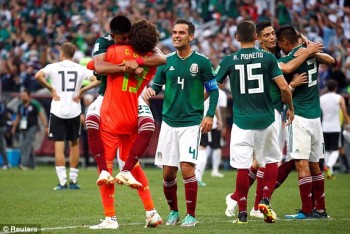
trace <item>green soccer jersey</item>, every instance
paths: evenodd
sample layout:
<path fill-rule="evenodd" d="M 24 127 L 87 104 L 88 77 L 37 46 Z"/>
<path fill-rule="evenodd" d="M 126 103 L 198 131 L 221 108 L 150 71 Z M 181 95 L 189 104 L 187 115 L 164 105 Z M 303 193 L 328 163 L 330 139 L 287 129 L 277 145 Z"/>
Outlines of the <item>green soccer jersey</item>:
<path fill-rule="evenodd" d="M 194 51 L 187 58 L 183 59 L 178 56 L 176 52 L 167 55 L 166 64 L 158 67 L 157 72 L 152 87 L 158 94 L 164 84 L 165 88 L 163 107 L 162 113 L 163 117 L 163 121 L 172 127 L 183 127 L 192 126 L 200 124 L 203 118 L 204 104 L 204 83 L 211 80 L 214 80 L 216 85 L 215 77 L 212 65 L 208 58 Z"/>
<path fill-rule="evenodd" d="M 234 103 L 233 108 L 234 117 L 233 121 L 240 129 L 262 129 L 266 128 L 274 122 L 274 109 L 270 93 L 270 88 L 274 78 L 282 75 L 282 72 L 278 65 L 277 61 L 273 54 L 253 48 L 243 48 L 235 53 L 224 57 L 220 63 L 216 71 L 217 80 L 220 84 L 228 75 L 230 80 L 231 91 Z"/>
<path fill-rule="evenodd" d="M 270 91 L 270 93 L 272 100 L 274 108 L 281 113 L 283 110 L 283 104 L 281 94 L 281 92 L 278 86 L 275 82 L 271 82 Z M 277 59 L 281 56 L 280 55 L 279 53 L 275 53 L 274 55 Z M 270 53 L 272 53 L 262 48 L 260 48 L 261 50 L 266 52 Z"/>
<path fill-rule="evenodd" d="M 106 53 L 109 46 L 114 45 L 115 43 L 112 36 L 110 34 L 106 34 L 106 35 L 99 38 L 97 40 L 94 46 L 93 53 L 92 55 L 95 56 Z M 103 96 L 104 95 L 107 83 L 107 76 L 105 75 L 98 75 L 97 73 L 97 78 L 102 81 L 101 82 L 100 85 L 99 94 Z"/>
<path fill-rule="evenodd" d="M 311 119 L 315 118 L 319 118 L 321 115 L 320 102 L 318 84 L 318 61 L 314 58 L 310 58 L 304 62 L 294 71 L 290 74 L 286 74 L 285 77 L 288 83 L 292 81 L 294 74 L 300 74 L 306 72 L 308 77 L 308 84 L 303 84 L 295 88 L 293 94 L 294 114 L 302 117 Z M 279 61 L 286 63 L 294 59 L 294 53 L 302 46 L 298 46 L 293 49 L 288 55 L 280 59 Z"/>

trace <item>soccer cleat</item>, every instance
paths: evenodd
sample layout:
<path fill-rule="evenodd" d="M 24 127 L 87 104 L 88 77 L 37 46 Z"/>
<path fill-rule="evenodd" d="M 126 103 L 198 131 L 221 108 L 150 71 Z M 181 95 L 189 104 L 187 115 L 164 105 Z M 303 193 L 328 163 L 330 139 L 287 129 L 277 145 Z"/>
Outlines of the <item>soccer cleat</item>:
<path fill-rule="evenodd" d="M 99 186 L 103 186 L 101 185 L 107 184 L 114 183 L 114 179 L 108 171 L 104 170 L 102 170 L 97 181 L 96 180 L 96 184 Z"/>
<path fill-rule="evenodd" d="M 199 187 L 205 187 L 207 184 L 205 182 L 201 181 L 198 180 L 197 182 Z"/>
<path fill-rule="evenodd" d="M 217 177 L 222 178 L 224 177 L 224 174 L 217 172 L 211 172 L 211 176 L 213 177 Z"/>
<path fill-rule="evenodd" d="M 68 188 L 67 184 L 64 184 L 63 186 L 60 184 L 57 185 L 57 186 L 52 189 L 56 191 L 59 190 L 67 190 Z"/>
<path fill-rule="evenodd" d="M 167 217 L 168 219 L 166 223 L 167 226 L 172 225 L 176 225 L 176 223 L 180 220 L 180 216 L 178 211 L 171 210 L 169 215 Z"/>
<path fill-rule="evenodd" d="M 102 220 L 103 219 L 99 220 L 103 222 L 99 223 L 101 224 L 90 226 L 90 229 L 118 229 L 119 227 L 118 223 L 115 217 L 106 217 L 106 218 Z"/>
<path fill-rule="evenodd" d="M 197 222 L 196 218 L 188 214 L 187 214 L 184 220 L 182 221 L 181 226 L 182 227 L 192 227 L 196 226 Z"/>
<path fill-rule="evenodd" d="M 123 184 L 128 186 L 133 189 L 138 189 L 142 187 L 142 184 L 136 180 L 133 176 L 130 171 L 122 171 L 120 172 L 119 172 L 115 178 L 115 179 L 117 183 L 122 185 Z"/>
<path fill-rule="evenodd" d="M 145 228 L 148 227 L 152 227 L 154 228 L 163 223 L 163 221 L 162 219 L 156 210 L 151 210 L 153 211 L 146 212 L 146 223 Z"/>
<path fill-rule="evenodd" d="M 325 170 L 324 170 L 326 174 L 326 178 L 329 179 L 335 179 L 335 177 L 331 170 L 327 167 L 325 167 Z"/>
<path fill-rule="evenodd" d="M 7 165 L 3 165 L 2 168 L 2 170 L 8 170 L 9 168 L 9 166 Z"/>
<path fill-rule="evenodd" d="M 276 216 L 272 213 L 272 209 L 270 205 L 269 206 L 269 201 L 266 199 L 262 199 L 259 204 L 258 207 L 260 211 L 264 216 L 264 221 L 267 223 L 275 223 L 276 219 Z"/>
<path fill-rule="evenodd" d="M 323 212 L 320 212 L 315 209 L 313 211 L 313 216 L 314 218 L 327 219 L 331 217 L 327 214 L 326 210 L 323 210 Z"/>
<path fill-rule="evenodd" d="M 233 194 L 228 194 L 226 197 L 226 203 L 227 207 L 225 211 L 225 215 L 229 217 L 231 217 L 235 216 L 235 211 L 237 207 L 237 201 L 232 199 L 231 196 Z"/>
<path fill-rule="evenodd" d="M 246 224 L 247 222 L 247 212 L 245 211 L 240 211 L 238 215 L 238 218 L 233 221 L 233 223 L 242 224 Z"/>
<path fill-rule="evenodd" d="M 311 219 L 315 218 L 313 214 L 311 213 L 312 214 L 307 214 L 305 213 L 301 210 L 300 210 L 295 214 L 289 215 L 285 215 L 285 219 L 294 219 L 298 220 L 303 219 Z"/>
<path fill-rule="evenodd" d="M 69 184 L 69 189 L 72 190 L 79 190 L 80 188 L 80 187 L 77 182 L 75 183 L 74 184 L 71 180 Z"/>
<path fill-rule="evenodd" d="M 255 211 L 254 206 L 250 212 L 250 217 L 255 217 L 256 218 L 263 219 L 264 217 L 264 215 L 259 211 L 261 210 L 256 210 Z"/>

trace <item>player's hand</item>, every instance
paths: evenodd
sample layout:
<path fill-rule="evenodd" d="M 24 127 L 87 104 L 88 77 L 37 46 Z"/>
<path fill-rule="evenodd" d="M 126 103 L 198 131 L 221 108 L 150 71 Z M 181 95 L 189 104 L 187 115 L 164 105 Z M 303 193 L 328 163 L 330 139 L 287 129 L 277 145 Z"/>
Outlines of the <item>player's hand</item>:
<path fill-rule="evenodd" d="M 138 67 L 135 71 L 135 73 L 137 76 L 141 76 L 144 70 L 142 67 Z"/>
<path fill-rule="evenodd" d="M 58 95 L 56 90 L 54 88 L 51 92 L 52 99 L 55 101 L 60 101 L 60 96 Z"/>
<path fill-rule="evenodd" d="M 144 96 L 144 98 L 148 100 L 149 99 L 153 96 L 157 95 L 156 94 L 154 90 L 150 87 L 146 89 Z"/>
<path fill-rule="evenodd" d="M 73 101 L 79 103 L 81 99 L 81 95 L 82 96 L 80 91 L 79 90 L 78 94 L 73 97 Z"/>
<path fill-rule="evenodd" d="M 213 124 L 213 118 L 211 117 L 205 116 L 202 121 L 200 125 L 200 128 L 202 133 L 205 134 L 211 131 Z"/>
<path fill-rule="evenodd" d="M 301 74 L 296 74 L 294 75 L 292 80 L 290 84 L 293 88 L 295 88 L 300 85 L 305 84 L 309 83 L 308 82 L 308 78 L 306 73 L 305 72 Z"/>
<path fill-rule="evenodd" d="M 286 121 L 286 126 L 290 124 L 291 124 L 294 119 L 294 111 L 292 111 L 288 109 L 286 114 L 287 122 Z"/>
<path fill-rule="evenodd" d="M 134 60 L 129 60 L 131 61 L 127 61 L 124 63 L 125 67 L 125 72 L 130 73 L 135 73 L 136 69 L 139 67 L 138 63 Z"/>

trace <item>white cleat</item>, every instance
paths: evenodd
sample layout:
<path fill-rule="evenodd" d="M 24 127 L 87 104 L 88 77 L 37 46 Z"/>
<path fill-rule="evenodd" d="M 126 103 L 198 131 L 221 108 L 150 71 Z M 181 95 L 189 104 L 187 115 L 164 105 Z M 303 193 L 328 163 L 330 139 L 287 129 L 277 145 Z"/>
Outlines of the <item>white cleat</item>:
<path fill-rule="evenodd" d="M 146 223 L 145 228 L 150 227 L 154 228 L 163 223 L 163 221 L 162 219 L 156 210 L 151 210 L 153 211 L 147 211 L 146 214 Z"/>
<path fill-rule="evenodd" d="M 119 172 L 115 178 L 115 179 L 117 183 L 122 185 L 123 184 L 129 186 L 129 187 L 134 189 L 138 189 L 142 187 L 142 184 L 136 180 L 133 176 L 130 171 L 123 171 Z"/>
<path fill-rule="evenodd" d="M 100 221 L 103 221 L 99 224 L 98 225 L 90 226 L 90 229 L 118 229 L 119 227 L 118 223 L 115 217 L 107 217 L 103 220 Z"/>
<path fill-rule="evenodd" d="M 237 201 L 233 200 L 231 197 L 232 194 L 228 194 L 226 197 L 226 203 L 227 207 L 225 211 L 225 215 L 229 217 L 233 217 L 235 216 L 235 212 L 237 207 Z"/>
<path fill-rule="evenodd" d="M 96 182 L 97 185 L 100 186 L 104 185 L 105 184 L 110 184 L 114 183 L 114 179 L 108 171 L 104 170 L 102 170 L 97 181 Z"/>
<path fill-rule="evenodd" d="M 264 217 L 263 213 L 260 212 L 260 210 L 256 210 L 255 211 L 254 206 L 250 212 L 250 217 L 254 217 L 256 218 L 263 219 Z"/>
<path fill-rule="evenodd" d="M 224 174 L 217 172 L 211 172 L 211 176 L 214 177 L 223 178 L 224 176 Z"/>

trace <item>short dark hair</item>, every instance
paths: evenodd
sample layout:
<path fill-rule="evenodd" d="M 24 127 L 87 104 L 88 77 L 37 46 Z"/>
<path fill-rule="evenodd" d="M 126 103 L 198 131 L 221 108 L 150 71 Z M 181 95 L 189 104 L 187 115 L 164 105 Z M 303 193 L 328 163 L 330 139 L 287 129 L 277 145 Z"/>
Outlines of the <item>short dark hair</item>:
<path fill-rule="evenodd" d="M 195 27 L 193 23 L 190 21 L 186 19 L 181 18 L 181 19 L 176 20 L 174 24 L 174 25 L 179 24 L 184 24 L 188 25 L 188 31 L 189 35 L 194 35 L 195 31 Z"/>
<path fill-rule="evenodd" d="M 296 30 L 290 25 L 286 25 L 279 27 L 276 31 L 276 36 L 278 41 L 283 40 L 283 39 L 293 44 L 296 43 L 298 43 L 298 34 Z"/>
<path fill-rule="evenodd" d="M 336 91 L 338 86 L 338 82 L 335 80 L 332 79 L 328 80 L 326 84 L 328 91 L 332 91 L 330 92 Z"/>
<path fill-rule="evenodd" d="M 69 59 L 73 58 L 76 50 L 76 46 L 73 44 L 68 42 L 61 45 L 60 50 L 64 57 Z"/>
<path fill-rule="evenodd" d="M 132 25 L 129 36 L 130 36 L 130 43 L 133 48 L 134 48 L 135 52 L 141 55 L 143 55 L 153 50 L 159 41 L 159 35 L 156 26 L 150 22 L 146 20 L 139 20 Z"/>
<path fill-rule="evenodd" d="M 131 28 L 131 22 L 127 17 L 122 15 L 119 15 L 115 17 L 110 21 L 110 30 L 112 34 L 118 34 L 129 33 Z"/>
<path fill-rule="evenodd" d="M 255 24 L 251 21 L 247 20 L 248 21 L 242 21 L 238 24 L 237 29 L 237 34 L 239 38 L 240 42 L 250 42 L 255 41 L 256 28 Z"/>
<path fill-rule="evenodd" d="M 271 21 L 267 20 L 265 20 L 261 22 L 256 25 L 256 32 L 260 37 L 261 32 L 266 28 L 268 27 L 272 27 L 272 25 Z"/>

